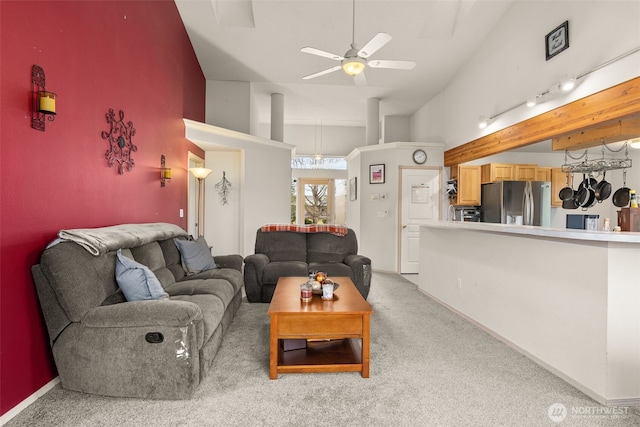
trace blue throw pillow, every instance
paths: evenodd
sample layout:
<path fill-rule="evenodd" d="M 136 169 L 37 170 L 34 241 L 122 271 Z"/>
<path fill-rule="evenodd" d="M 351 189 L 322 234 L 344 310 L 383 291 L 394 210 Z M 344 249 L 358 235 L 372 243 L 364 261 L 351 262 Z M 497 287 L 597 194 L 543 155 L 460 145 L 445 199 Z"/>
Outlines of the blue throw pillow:
<path fill-rule="evenodd" d="M 127 301 L 150 300 L 162 299 L 168 297 L 161 284 L 153 272 L 147 267 L 123 255 L 120 248 L 117 252 L 115 270 L 116 280 L 124 295 Z"/>
<path fill-rule="evenodd" d="M 203 236 L 199 236 L 195 241 L 191 240 L 173 239 L 180 252 L 182 264 L 188 275 L 189 274 L 194 274 L 203 271 L 217 268 L 207 243 Z"/>

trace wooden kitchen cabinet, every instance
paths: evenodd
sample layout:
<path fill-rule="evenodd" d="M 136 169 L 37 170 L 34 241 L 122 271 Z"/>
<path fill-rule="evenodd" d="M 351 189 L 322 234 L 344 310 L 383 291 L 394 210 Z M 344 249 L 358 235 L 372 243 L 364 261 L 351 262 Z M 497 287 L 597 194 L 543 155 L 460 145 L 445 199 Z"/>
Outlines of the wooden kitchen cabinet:
<path fill-rule="evenodd" d="M 451 199 L 450 203 L 454 205 L 473 206 L 479 206 L 481 203 L 481 166 L 475 165 L 458 165 L 451 168 L 451 179 L 457 180 L 457 194 L 455 198 Z"/>
<path fill-rule="evenodd" d="M 559 197 L 559 193 L 561 189 L 567 186 L 567 174 L 561 170 L 563 168 L 551 168 L 551 207 L 562 207 L 562 201 Z M 568 180 L 569 186 L 572 186 L 572 176 L 573 175 L 569 174 Z"/>
<path fill-rule="evenodd" d="M 537 167 L 536 172 L 536 181 L 551 181 L 552 179 L 552 169 L 549 167 Z"/>
<path fill-rule="evenodd" d="M 491 183 L 496 181 L 513 180 L 514 178 L 514 164 L 507 164 L 489 163 L 481 166 L 481 183 Z"/>
<path fill-rule="evenodd" d="M 538 166 L 534 164 L 516 164 L 512 166 L 515 168 L 513 172 L 514 176 L 514 180 L 523 181 L 535 181 L 537 177 L 537 172 Z"/>

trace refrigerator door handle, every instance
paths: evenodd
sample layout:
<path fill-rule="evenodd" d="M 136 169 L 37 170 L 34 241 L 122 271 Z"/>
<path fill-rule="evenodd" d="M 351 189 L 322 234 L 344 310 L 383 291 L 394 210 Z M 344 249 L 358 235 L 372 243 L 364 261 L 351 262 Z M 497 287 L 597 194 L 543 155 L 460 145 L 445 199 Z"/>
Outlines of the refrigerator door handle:
<path fill-rule="evenodd" d="M 533 195 L 532 186 L 531 182 L 529 182 L 529 196 L 530 200 L 529 211 L 529 224 L 527 225 L 534 225 L 534 221 L 535 203 Z"/>
<path fill-rule="evenodd" d="M 527 183 L 525 182 L 524 186 L 524 190 L 522 193 L 522 218 L 524 225 L 528 225 L 527 223 L 529 216 L 527 210 L 529 206 L 529 196 L 527 193 Z"/>
<path fill-rule="evenodd" d="M 531 182 L 527 181 L 525 184 L 524 197 L 524 203 L 525 203 L 523 215 L 524 217 L 524 225 L 533 225 L 533 202 Z"/>

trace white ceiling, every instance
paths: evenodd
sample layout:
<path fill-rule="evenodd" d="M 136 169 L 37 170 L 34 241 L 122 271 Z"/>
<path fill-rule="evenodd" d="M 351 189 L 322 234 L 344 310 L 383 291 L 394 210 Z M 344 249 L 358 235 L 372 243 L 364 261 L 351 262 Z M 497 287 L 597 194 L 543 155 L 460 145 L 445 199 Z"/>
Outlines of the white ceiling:
<path fill-rule="evenodd" d="M 360 48 L 379 32 L 389 33 L 394 39 L 368 59 L 412 60 L 418 63 L 413 70 L 365 69 L 366 86 L 355 86 L 353 79 L 340 70 L 311 80 L 301 80 L 305 76 L 340 64 L 330 59 L 299 52 L 302 47 L 309 46 L 343 56 L 350 47 L 353 28 L 353 0 L 175 0 L 206 79 L 211 80 L 252 82 L 259 123 L 270 123 L 270 93 L 283 93 L 285 101 L 285 124 L 313 124 L 320 119 L 324 124 L 365 126 L 366 120 L 366 99 L 380 98 L 380 115 L 408 115 L 413 113 L 444 88 L 500 19 L 513 0 L 355 0 L 355 44 Z"/>

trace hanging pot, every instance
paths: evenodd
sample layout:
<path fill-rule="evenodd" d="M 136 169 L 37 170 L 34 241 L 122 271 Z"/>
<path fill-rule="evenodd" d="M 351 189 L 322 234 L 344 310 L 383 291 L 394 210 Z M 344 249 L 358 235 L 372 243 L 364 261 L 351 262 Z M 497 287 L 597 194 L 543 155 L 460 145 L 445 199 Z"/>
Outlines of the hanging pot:
<path fill-rule="evenodd" d="M 613 203 L 616 207 L 620 207 L 620 208 L 624 207 L 628 205 L 630 200 L 630 188 L 626 187 L 626 168 L 623 172 L 623 187 L 617 190 L 616 191 L 613 196 Z"/>
<path fill-rule="evenodd" d="M 574 197 L 572 197 L 572 198 L 568 200 L 562 201 L 562 208 L 565 209 L 577 209 L 579 206 L 576 201 Z"/>
<path fill-rule="evenodd" d="M 564 202 L 564 201 L 568 201 L 574 198 L 574 192 L 573 188 L 569 185 L 569 175 L 567 172 L 566 179 L 566 186 L 560 190 L 559 194 L 559 198 Z"/>
<path fill-rule="evenodd" d="M 595 195 L 595 191 L 592 187 L 597 184 L 597 180 L 590 176 L 581 183 L 587 190 L 587 195 L 585 203 L 581 206 L 583 210 L 587 209 L 594 206 L 597 202 Z"/>
<path fill-rule="evenodd" d="M 607 182 L 605 178 L 606 178 L 606 172 L 604 170 L 602 180 L 596 185 L 595 190 L 595 196 L 598 203 L 600 203 L 610 197 L 612 188 L 611 187 L 611 183 Z"/>
<path fill-rule="evenodd" d="M 584 173 L 583 175 L 583 180 L 580 184 L 578 189 L 575 195 L 574 199 L 577 205 L 580 207 L 586 208 L 592 202 L 591 198 L 593 190 L 590 189 L 590 179 L 588 179 Z"/>

